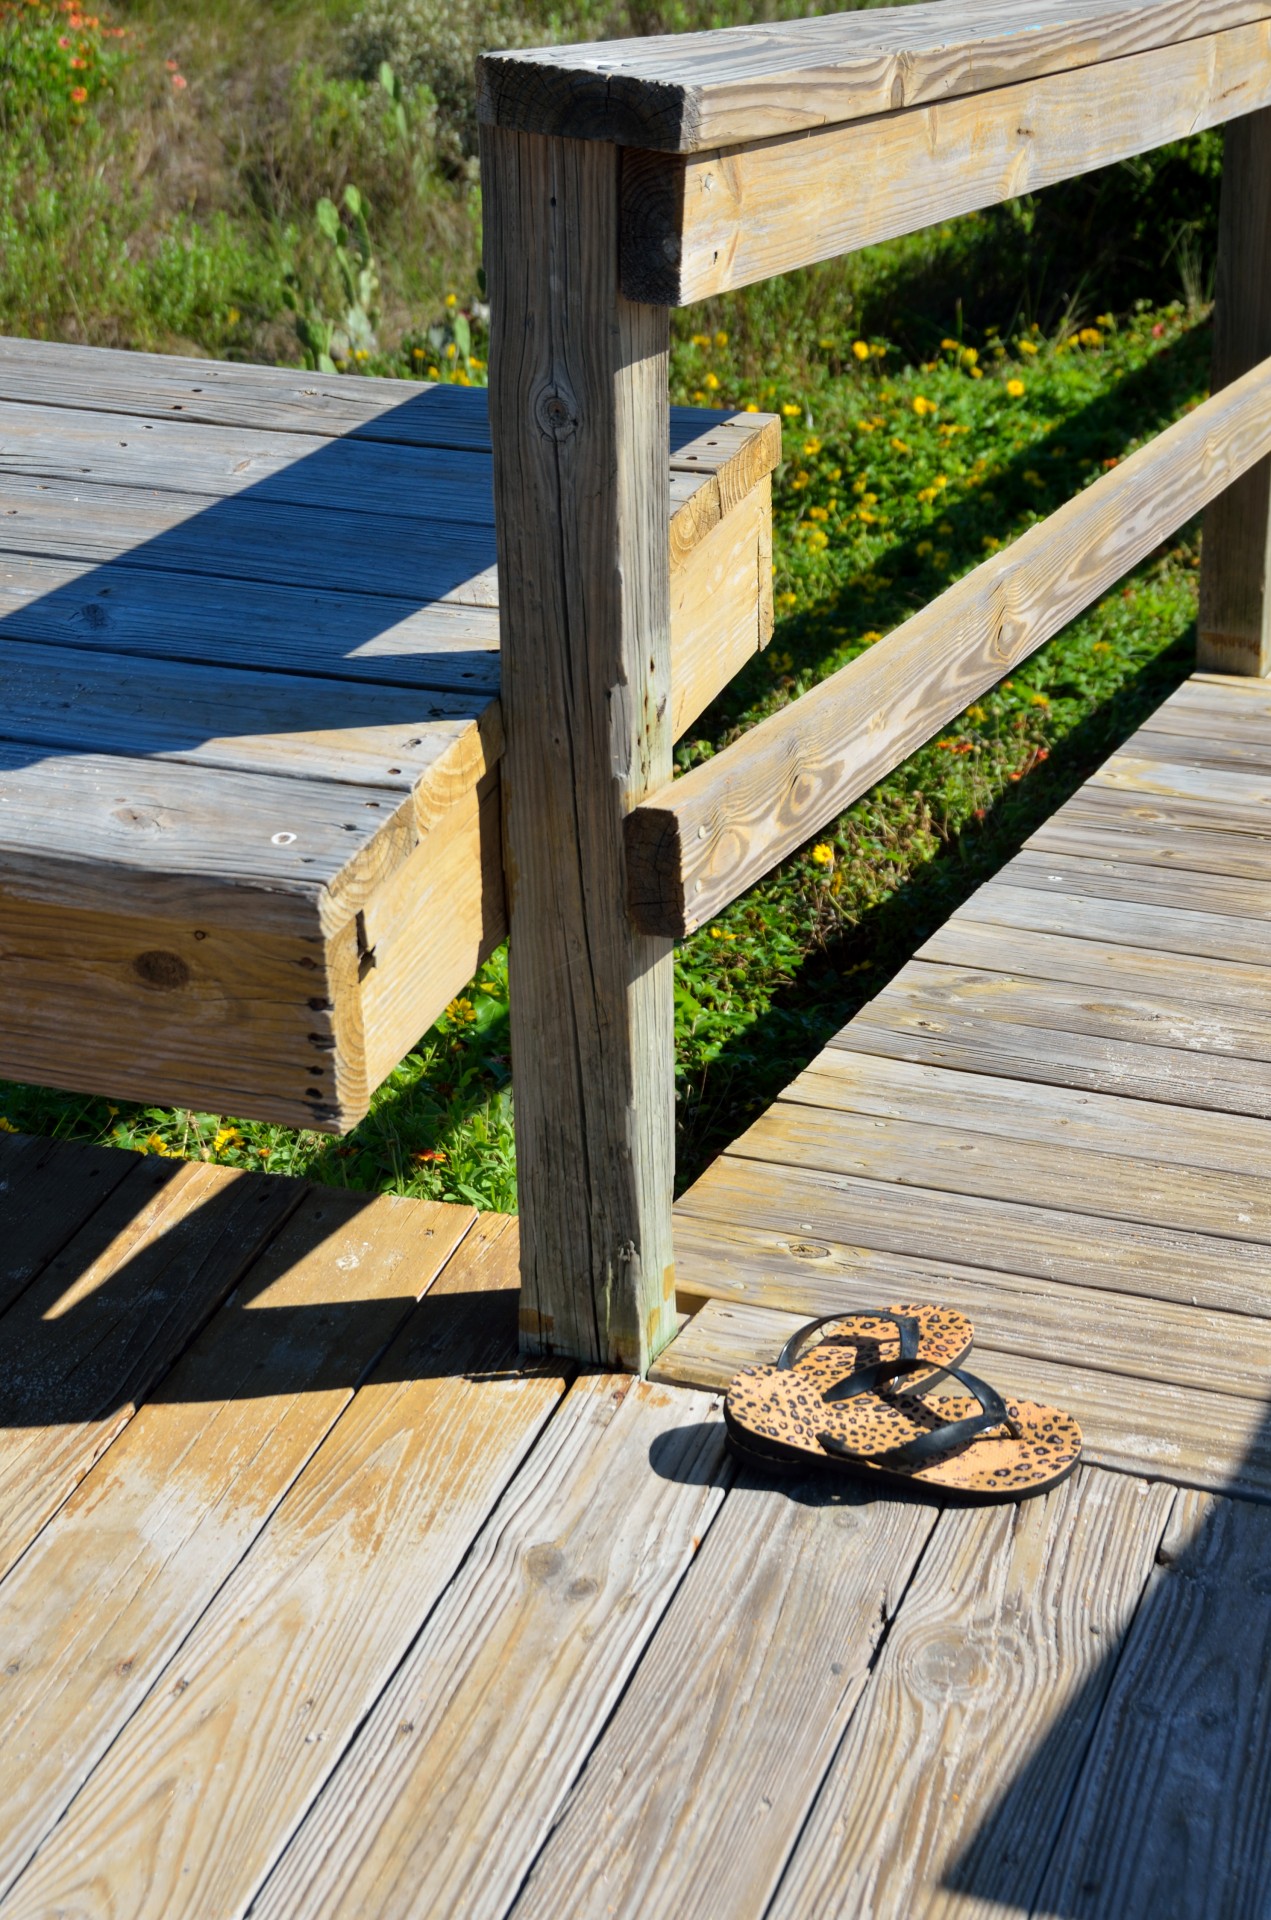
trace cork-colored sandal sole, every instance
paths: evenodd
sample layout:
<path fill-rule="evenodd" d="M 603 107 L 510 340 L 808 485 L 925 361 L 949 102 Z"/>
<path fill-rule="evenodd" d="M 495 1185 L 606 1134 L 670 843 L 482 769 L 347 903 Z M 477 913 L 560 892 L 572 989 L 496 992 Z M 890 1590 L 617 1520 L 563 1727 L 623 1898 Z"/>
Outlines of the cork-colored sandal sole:
<path fill-rule="evenodd" d="M 887 1456 L 955 1423 L 982 1418 L 983 1402 L 966 1395 L 944 1396 L 912 1391 L 864 1392 L 852 1398 L 832 1400 L 800 1369 L 755 1368 L 741 1373 L 729 1389 L 724 1413 L 730 1442 L 740 1456 L 765 1465 L 824 1466 L 882 1486 L 905 1487 L 971 1502 L 1011 1500 L 1041 1493 L 1063 1480 L 1078 1464 L 1083 1439 L 1076 1420 L 1056 1409 L 1009 1397 L 1000 1403 L 1015 1434 L 1000 1424 L 951 1446 L 948 1452 L 923 1462 L 898 1461 Z"/>

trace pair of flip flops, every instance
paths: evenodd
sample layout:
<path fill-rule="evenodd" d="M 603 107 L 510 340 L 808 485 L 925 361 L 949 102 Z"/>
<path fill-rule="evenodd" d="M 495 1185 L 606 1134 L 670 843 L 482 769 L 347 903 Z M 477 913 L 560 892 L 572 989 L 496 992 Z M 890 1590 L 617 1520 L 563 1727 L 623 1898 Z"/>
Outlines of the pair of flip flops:
<path fill-rule="evenodd" d="M 1082 1435 L 1075 1420 L 1056 1409 L 1007 1397 L 960 1366 L 975 1338 L 971 1322 L 952 1309 L 898 1304 L 878 1312 L 828 1315 L 809 1323 L 791 1338 L 773 1366 L 746 1369 L 735 1378 L 726 1397 L 725 1418 L 730 1446 L 741 1458 L 767 1466 L 825 1464 L 884 1486 L 909 1486 L 977 1502 L 1016 1500 L 1044 1492 L 1072 1473 L 1081 1455 Z M 947 1379 L 963 1390 L 949 1395 L 936 1391 Z"/>

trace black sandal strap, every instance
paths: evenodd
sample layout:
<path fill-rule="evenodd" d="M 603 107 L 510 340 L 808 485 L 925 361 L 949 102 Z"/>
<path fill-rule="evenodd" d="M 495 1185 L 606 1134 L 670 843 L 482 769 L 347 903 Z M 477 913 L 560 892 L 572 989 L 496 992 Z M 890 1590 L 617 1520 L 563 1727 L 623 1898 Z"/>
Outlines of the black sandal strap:
<path fill-rule="evenodd" d="M 998 1391 L 983 1380 L 956 1367 L 941 1367 L 940 1376 L 957 1380 L 979 1402 L 981 1413 L 942 1425 L 897 1446 L 870 1450 L 855 1449 L 828 1432 L 817 1436 L 825 1451 L 845 1459 L 866 1461 L 883 1466 L 921 1466 L 933 1462 L 957 1448 L 1003 1425 L 1013 1437 L 1021 1438 L 1021 1430 Z M 885 1399 L 897 1379 L 926 1367 L 922 1361 L 889 1361 L 866 1366 L 833 1386 L 822 1397 L 827 1402 L 840 1402 L 870 1391 Z M 935 1381 L 924 1380 L 922 1392 L 927 1393 Z"/>
<path fill-rule="evenodd" d="M 885 1310 L 856 1312 L 844 1311 L 825 1315 L 813 1320 L 797 1330 L 784 1345 L 776 1362 L 777 1369 L 786 1370 L 792 1367 L 813 1333 L 825 1326 L 856 1318 L 868 1318 L 892 1322 L 899 1331 L 899 1360 L 909 1362 L 918 1360 L 921 1328 L 917 1319 L 909 1315 L 899 1315 Z"/>

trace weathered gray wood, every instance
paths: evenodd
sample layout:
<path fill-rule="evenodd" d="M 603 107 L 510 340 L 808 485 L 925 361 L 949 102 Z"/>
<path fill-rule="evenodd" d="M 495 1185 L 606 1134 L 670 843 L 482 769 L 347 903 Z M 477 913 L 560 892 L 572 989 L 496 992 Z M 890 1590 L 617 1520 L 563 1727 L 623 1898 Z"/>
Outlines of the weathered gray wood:
<path fill-rule="evenodd" d="M 1091 778 L 1090 785 L 1207 808 L 1230 810 L 1236 825 L 1243 821 L 1264 832 L 1271 823 L 1271 775 L 1253 770 L 1224 770 L 1193 764 L 1184 754 L 1173 760 L 1141 759 L 1124 750 L 1111 757 Z"/>
<path fill-rule="evenodd" d="M 71 345 L 0 335 L 0 402 L 30 403 L 45 409 L 69 408 L 243 429 L 374 440 L 411 447 L 490 452 L 487 390 L 379 377 L 309 374 L 295 369 Z M 749 437 L 773 431 L 771 421 L 724 415 L 715 409 L 676 407 L 670 413 L 671 467 L 698 471 L 705 460 L 701 440 L 718 441 L 720 426 L 741 424 Z M 737 448 L 725 438 L 723 456 L 731 459 Z"/>
<path fill-rule="evenodd" d="M 1166 1160 L 1173 1166 L 1264 1176 L 1271 1170 L 1271 1124 L 1250 1119 L 1234 1131 L 1221 1115 L 1157 1102 L 1079 1091 L 1068 1087 L 925 1066 L 852 1050 L 851 1025 L 782 1092 L 783 1101 L 880 1117 L 953 1125 L 1011 1140 L 1079 1146 L 1088 1151 Z"/>
<path fill-rule="evenodd" d="M 1245 916 L 1191 911 L 1182 906 L 1145 905 L 1121 899 L 1105 900 L 1056 887 L 1052 892 L 1037 886 L 1011 885 L 995 880 L 982 887 L 958 913 L 967 919 L 1006 928 L 1066 934 L 1077 925 L 1090 937 L 1142 949 L 1147 953 L 1174 954 L 1214 960 L 1232 960 L 1254 966 L 1266 964 L 1268 952 L 1264 923 Z"/>
<path fill-rule="evenodd" d="M 491 1301 L 483 1288 L 505 1223 L 495 1216 L 476 1226 L 471 1209 L 309 1192 L 278 1238 L 246 1273 L 242 1295 L 215 1315 L 154 1398 L 137 1413 L 0 1588 L 5 1714 L 0 1730 L 0 1784 L 6 1811 L 0 1838 L 0 1891 L 6 1890 L 163 1673 L 164 1667 L 299 1475 L 330 1485 L 330 1461 L 309 1458 L 338 1420 L 341 1450 L 373 1406 L 411 1389 L 392 1388 L 341 1421 L 361 1379 L 442 1268 L 472 1294 L 466 1319 L 483 1318 L 485 1338 L 462 1340 L 464 1313 L 428 1315 L 432 1335 L 399 1344 L 388 1377 L 414 1386 L 421 1438 L 441 1439 L 426 1418 L 446 1398 L 435 1377 L 504 1359 L 514 1325 L 510 1302 Z M 150 1708 L 173 1767 L 180 1752 L 170 1726 L 195 1709 L 187 1682 L 194 1650 L 186 1643 L 182 1683 L 162 1685 Z M 349 1593 L 313 1590 L 333 1627 L 344 1617 L 369 1626 Z M 293 1537 L 299 1496 L 273 1522 L 261 1562 L 277 1564 L 280 1532 Z M 289 1660 L 265 1651 L 263 1600 L 258 1586 L 249 1620 L 262 1630 L 260 1665 L 285 1674 Z M 369 1524 L 367 1503 L 360 1537 L 371 1550 L 394 1545 Z M 324 1539 L 328 1550 L 349 1551 L 348 1530 L 333 1524 Z M 118 1883 L 119 1870 L 102 1847 L 95 1868 Z M 325 1537 L 310 1508 L 307 1546 Z M 297 1759 L 319 1758 L 299 1740 L 290 1749 Z M 490 1466 L 502 1458 L 493 1422 Z M 468 1461 L 474 1491 L 484 1460 Z M 150 1813 L 173 1812 L 172 1799 L 161 1799 Z M 277 1599 L 297 1599 L 279 1577 Z M 215 1240 L 214 1209 L 207 1217 L 205 1238 Z M 239 1789 L 222 1764 L 212 1775 Z M 192 1834 L 182 1864 L 190 1871 Z"/>
<path fill-rule="evenodd" d="M 636 809 L 627 829 L 631 904 L 638 926 L 679 936 L 709 919 L 880 778 L 1022 658 L 1050 637 L 1263 452 L 1271 438 L 1271 367 L 1265 364 L 1177 424 L 951 589 L 865 654 Z M 1215 782 L 1248 780 L 1252 805 L 1253 776 L 1217 774 Z M 1155 766 L 1153 791 L 1160 790 L 1164 770 Z"/>
<path fill-rule="evenodd" d="M 1212 389 L 1217 392 L 1271 351 L 1271 110 L 1265 109 L 1233 121 L 1226 130 L 1215 309 Z M 1200 665 L 1242 675 L 1264 676 L 1271 672 L 1271 606 L 1268 602 L 1268 569 L 1271 558 L 1271 462 L 1260 463 L 1208 505 L 1204 526 L 1198 657 Z"/>
<path fill-rule="evenodd" d="M 186 574 L 71 558 L 42 558 L 0 552 L 0 617 L 4 638 L 64 644 L 125 655 L 284 671 L 423 688 L 498 694 L 499 678 L 497 610 L 443 602 L 421 604 L 384 595 L 343 594 L 204 576 L 194 592 Z"/>
<path fill-rule="evenodd" d="M 1046 1204 L 1009 1202 L 892 1184 L 886 1181 L 746 1160 L 730 1153 L 721 1156 L 677 1205 L 676 1218 L 716 1223 L 738 1222 L 790 1242 L 829 1246 L 849 1240 L 859 1246 L 1010 1273 L 1074 1287 L 1085 1286 L 1264 1318 L 1271 1286 L 1271 1246 L 1107 1218 L 1090 1210 L 1086 1196 L 1056 1192 Z"/>
<path fill-rule="evenodd" d="M 1151 1159 L 1066 1145 L 1058 1136 L 1048 1145 L 977 1132 L 967 1127 L 905 1117 L 894 1120 L 782 1099 L 731 1145 L 731 1154 L 768 1165 L 842 1173 L 901 1186 L 1024 1203 L 1056 1194 L 1080 1196 L 1083 1212 L 1190 1233 L 1228 1235 L 1235 1240 L 1271 1246 L 1271 1167 L 1261 1177 L 1174 1166 L 1164 1155 Z"/>
<path fill-rule="evenodd" d="M 491 129 L 483 144 L 487 265 L 492 295 L 491 365 L 500 564 L 507 846 L 512 953 L 511 1005 L 523 1277 L 523 1335 L 529 1350 L 566 1353 L 642 1371 L 675 1329 L 670 1213 L 673 1154 L 673 1028 L 671 943 L 633 931 L 625 912 L 623 821 L 631 806 L 669 778 L 671 742 L 666 497 L 661 465 L 666 437 L 668 331 L 665 312 L 628 303 L 617 288 L 617 155 L 580 142 L 548 142 Z"/>
<path fill-rule="evenodd" d="M 601 1375 L 579 1380 L 526 1463 L 252 1910 L 259 1920 L 367 1911 L 384 1920 L 421 1913 L 504 1914 L 723 1499 L 722 1423 L 708 1398 Z"/>
<path fill-rule="evenodd" d="M 1060 892 L 1070 896 L 1153 906 L 1183 905 L 1189 914 L 1227 916 L 1251 920 L 1271 920 L 1271 860 L 1260 874 L 1248 877 L 1192 871 L 1186 877 L 1120 856 L 1119 849 L 1087 845 L 1081 854 L 1067 855 L 1025 847 L 994 879 L 994 885 Z"/>
<path fill-rule="evenodd" d="M 1146 810 L 1127 796 L 1084 788 L 1079 796 L 1059 810 L 1028 840 L 1030 849 L 1088 856 L 1096 848 L 1099 856 L 1155 865 L 1181 875 L 1180 884 L 1185 890 L 1188 874 L 1224 874 L 1261 880 L 1271 867 L 1271 830 L 1265 836 L 1228 832 L 1217 826 L 1159 824 L 1143 817 Z"/>
<path fill-rule="evenodd" d="M 1075 69 L 1265 17 L 1260 0 L 971 0 L 954 8 L 931 4 L 695 33 L 486 55 L 479 64 L 481 118 L 530 132 L 597 138 L 640 147 L 686 152 L 892 112 L 925 101 L 941 101 L 1036 76 Z"/>
<path fill-rule="evenodd" d="M 860 122 L 729 144 L 686 155 L 646 151 L 627 153 L 623 168 L 623 286 L 630 297 L 680 306 L 938 223 L 1129 157 L 1165 142 L 1264 108 L 1271 102 L 1271 24 L 1261 6 L 1257 22 L 1118 59 Z M 843 191 L 846 181 L 869 181 L 869 191 Z"/>
<path fill-rule="evenodd" d="M 814 1475 L 775 1486 L 746 1476 L 734 1487 L 658 1634 L 655 1655 L 644 1660 L 513 1909 L 516 1920 L 592 1920 L 595 1915 L 640 1917 L 707 1912 L 739 1919 L 763 1914 L 820 1780 L 867 1683 L 877 1643 L 892 1620 L 937 1519 L 933 1508 L 914 1502 L 867 1501 Z"/>
<path fill-rule="evenodd" d="M 433 801 L 455 796 L 501 757 L 502 735 L 499 705 L 483 694 L 422 692 L 158 659 L 139 671 L 135 663 L 109 653 L 20 641 L 4 635 L 0 639 L 0 732 L 11 742 L 161 759 L 415 793 L 420 814 L 432 818 Z"/>
<path fill-rule="evenodd" d="M 960 1917 L 1028 1914 L 1073 1789 L 1083 1782 L 1086 1749 L 1112 1685 L 1115 1649 L 1135 1618 L 1174 1497 L 1168 1488 L 1087 1469 L 1052 1493 L 1017 1507 L 943 1514 L 859 1709 L 836 1756 L 771 1910 L 774 1920 L 946 1912 Z M 1047 1914 L 1085 1913 L 1084 1902 L 1041 1906 Z M 1109 1831 L 1109 1848 L 1119 1856 L 1124 1838 Z"/>
<path fill-rule="evenodd" d="M 10 1309 L 3 1322 L 6 1361 L 0 1411 L 0 1573 L 6 1572 L 128 1423 L 134 1412 L 228 1294 L 301 1197 L 299 1185 L 288 1181 L 258 1182 L 224 1168 L 153 1159 L 112 1192 Z"/>
<path fill-rule="evenodd" d="M 1059 1842 L 1039 1890 L 1037 1911 L 1103 1920 L 1138 1910 L 1202 1920 L 1234 1920 L 1263 1912 L 1271 1863 L 1271 1832 L 1264 1814 L 1271 1788 L 1271 1750 L 1266 1689 L 1250 1680 L 1271 1661 L 1271 1615 L 1266 1574 L 1271 1548 L 1271 1515 L 1240 1501 L 1193 1497 L 1178 1502 L 1160 1552 L 1158 1564 L 1126 1641 Z M 1000 1829 L 1028 1793 L 1027 1777 L 1014 1804 L 1008 1788 L 992 1825 Z M 992 1898 L 995 1877 L 986 1861 L 970 1880 Z"/>
<path fill-rule="evenodd" d="M 261 930 L 336 933 L 363 906 L 372 888 L 406 858 L 419 837 L 411 798 L 396 791 L 117 756 L 73 753 L 45 756 L 36 749 L 0 740 L 0 871 L 4 886 L 27 900 L 193 920 L 223 912 L 228 902 L 251 898 L 251 920 Z"/>

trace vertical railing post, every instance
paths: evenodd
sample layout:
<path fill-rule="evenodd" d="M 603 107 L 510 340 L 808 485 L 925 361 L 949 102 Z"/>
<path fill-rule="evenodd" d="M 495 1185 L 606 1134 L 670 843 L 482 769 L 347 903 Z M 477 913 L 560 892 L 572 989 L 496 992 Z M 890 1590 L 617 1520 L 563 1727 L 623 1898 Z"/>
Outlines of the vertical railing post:
<path fill-rule="evenodd" d="M 1226 128 L 1214 323 L 1213 392 L 1229 384 L 1271 354 L 1271 108 L 1231 121 Z M 1265 677 L 1271 670 L 1271 464 L 1269 457 L 1213 501 L 1204 518 L 1198 664 L 1210 670 Z"/>
<path fill-rule="evenodd" d="M 512 1051 L 522 1252 L 521 1340 L 525 1348 L 643 1372 L 675 1329 L 670 1209 L 673 1168 L 673 1011 L 671 942 L 635 934 L 627 917 L 622 822 L 631 806 L 670 777 L 668 312 L 625 300 L 618 284 L 619 151 L 606 143 L 544 137 L 482 128 L 483 213 L 491 318 L 490 382 L 501 615 L 506 870 L 509 889 Z"/>

